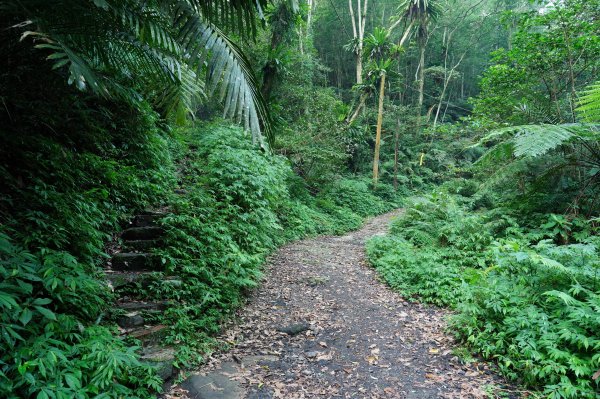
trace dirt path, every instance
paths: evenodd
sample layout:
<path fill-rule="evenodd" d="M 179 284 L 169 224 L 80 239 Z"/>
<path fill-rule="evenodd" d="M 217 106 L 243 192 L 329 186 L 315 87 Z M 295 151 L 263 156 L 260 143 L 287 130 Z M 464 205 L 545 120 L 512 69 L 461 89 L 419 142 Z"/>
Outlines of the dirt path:
<path fill-rule="evenodd" d="M 408 303 L 378 280 L 376 272 L 365 263 L 364 244 L 372 236 L 384 233 L 395 212 L 372 219 L 360 230 L 340 237 L 322 237 L 289 244 L 278 251 L 270 261 L 263 284 L 239 314 L 239 320 L 228 328 L 220 339 L 233 345 L 230 351 L 213 355 L 207 366 L 182 384 L 191 399 L 244 398 L 250 399 L 287 398 L 488 398 L 486 391 L 495 391 L 502 382 L 482 364 L 463 365 L 452 352 L 452 340 L 444 331 L 446 312 L 423 305 Z"/>

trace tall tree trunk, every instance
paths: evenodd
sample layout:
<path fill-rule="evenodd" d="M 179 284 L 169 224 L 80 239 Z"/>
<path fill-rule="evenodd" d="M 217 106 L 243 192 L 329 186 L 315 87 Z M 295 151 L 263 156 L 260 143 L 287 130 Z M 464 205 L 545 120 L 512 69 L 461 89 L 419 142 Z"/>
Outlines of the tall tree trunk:
<path fill-rule="evenodd" d="M 316 4 L 316 0 L 307 0 L 308 11 L 307 20 L 307 33 L 310 33 L 310 31 L 312 24 L 313 10 Z"/>
<path fill-rule="evenodd" d="M 364 35 L 366 19 L 366 15 L 368 4 L 368 0 L 360 1 L 362 0 L 357 0 L 357 9 L 355 14 L 352 0 L 348 0 L 349 11 L 352 23 L 353 37 L 356 42 L 355 56 L 356 60 L 356 84 L 363 84 L 363 53 Z"/>
<path fill-rule="evenodd" d="M 422 108 L 424 101 L 424 96 L 425 62 L 425 54 L 426 46 L 424 40 L 420 45 L 420 51 L 419 72 L 418 93 L 417 116 L 417 129 L 418 127 L 420 130 L 422 113 Z"/>
<path fill-rule="evenodd" d="M 394 179 L 393 183 L 394 187 L 394 190 L 397 191 L 398 185 L 398 167 L 399 149 L 399 145 L 400 123 L 400 119 L 397 119 L 397 128 L 395 133 L 394 148 Z"/>
<path fill-rule="evenodd" d="M 570 38 L 566 29 L 563 25 L 563 30 L 565 42 L 567 46 L 568 58 L 568 67 L 570 86 L 570 100 L 569 102 L 571 110 L 571 120 L 573 123 L 576 122 L 576 115 L 575 111 L 577 98 L 575 83 L 574 70 L 574 61 L 572 49 L 571 42 Z"/>
<path fill-rule="evenodd" d="M 378 115 L 376 133 L 375 149 L 374 153 L 373 172 L 373 180 L 374 186 L 378 183 L 380 147 L 382 125 L 383 111 L 385 87 L 386 74 L 384 71 L 381 76 L 380 85 Z"/>

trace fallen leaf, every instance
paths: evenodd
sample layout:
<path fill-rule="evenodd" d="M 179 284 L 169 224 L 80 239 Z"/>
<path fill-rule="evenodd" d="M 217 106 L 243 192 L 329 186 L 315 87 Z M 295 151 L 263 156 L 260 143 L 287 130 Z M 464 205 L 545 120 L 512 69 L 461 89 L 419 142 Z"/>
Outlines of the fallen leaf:
<path fill-rule="evenodd" d="M 436 381 L 440 381 L 444 379 L 442 377 L 431 373 L 428 373 L 424 376 L 427 378 Z"/>

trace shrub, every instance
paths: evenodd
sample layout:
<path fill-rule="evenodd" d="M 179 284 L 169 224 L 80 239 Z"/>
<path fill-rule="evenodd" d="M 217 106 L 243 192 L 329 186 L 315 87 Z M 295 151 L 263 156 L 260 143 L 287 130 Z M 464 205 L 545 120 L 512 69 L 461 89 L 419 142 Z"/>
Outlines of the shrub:
<path fill-rule="evenodd" d="M 600 367 L 600 335 L 600 282 L 598 278 L 600 263 L 597 244 L 579 244 L 559 246 L 544 241 L 532 247 L 523 242 L 509 240 L 494 247 L 496 265 L 480 283 L 470 288 L 458 308 L 460 313 L 451 324 L 457 335 L 486 357 L 495 359 L 503 371 L 513 378 L 522 378 L 527 385 L 535 387 L 543 385 L 546 396 L 556 398 L 596 398 L 600 387 L 591 377 Z"/>

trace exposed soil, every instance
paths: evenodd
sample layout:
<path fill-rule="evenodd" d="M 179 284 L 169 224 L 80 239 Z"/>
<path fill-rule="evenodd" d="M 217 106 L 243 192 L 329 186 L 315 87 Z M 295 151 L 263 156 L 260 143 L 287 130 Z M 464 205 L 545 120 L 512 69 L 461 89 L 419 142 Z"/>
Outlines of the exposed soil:
<path fill-rule="evenodd" d="M 445 319 L 450 313 L 440 308 L 407 302 L 378 279 L 377 273 L 365 262 L 364 243 L 371 237 L 385 232 L 390 221 L 400 210 L 369 220 L 361 230 L 339 237 L 322 237 L 295 242 L 280 249 L 269 261 L 264 281 L 239 314 L 238 320 L 226 329 L 220 339 L 232 345 L 230 351 L 214 354 L 206 365 L 180 387 L 171 391 L 172 396 L 185 397 L 185 388 L 189 397 L 195 399 L 216 397 L 256 399 L 271 398 L 472 398 L 517 397 L 485 363 L 473 362 L 465 364 L 451 351 L 456 345 L 446 330 Z"/>

